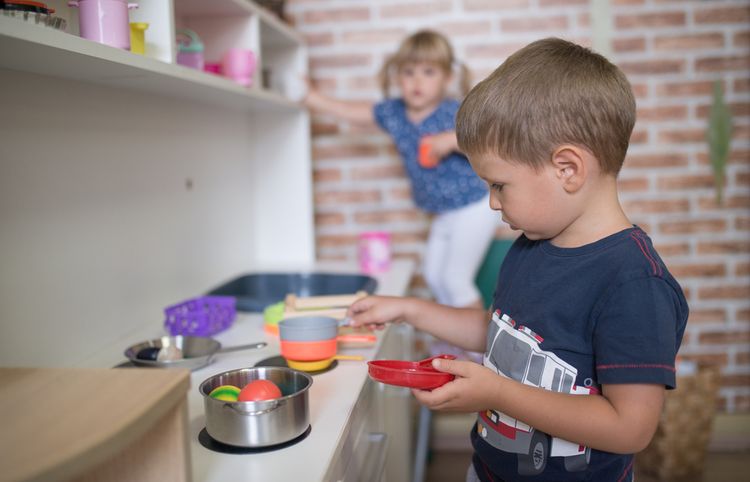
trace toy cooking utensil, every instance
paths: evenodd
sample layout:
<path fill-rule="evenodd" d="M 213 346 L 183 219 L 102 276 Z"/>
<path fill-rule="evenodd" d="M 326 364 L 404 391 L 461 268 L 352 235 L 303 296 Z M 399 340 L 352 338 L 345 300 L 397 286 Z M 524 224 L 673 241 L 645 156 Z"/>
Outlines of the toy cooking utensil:
<path fill-rule="evenodd" d="M 227 347 L 222 347 L 220 342 L 212 338 L 206 337 L 180 336 L 163 336 L 163 337 L 142 342 L 131 346 L 125 350 L 124 355 L 134 364 L 147 367 L 170 368 L 187 368 L 191 370 L 195 370 L 211 363 L 215 354 L 248 349 L 261 348 L 267 345 L 263 342 Z M 178 358 L 168 355 L 159 360 L 157 355 L 171 345 L 181 352 L 182 358 Z M 153 350 L 157 350 L 156 356 L 153 355 Z"/>
<path fill-rule="evenodd" d="M 452 355 L 440 355 L 416 362 L 397 360 L 376 360 L 368 362 L 368 372 L 370 377 L 375 380 L 386 384 L 426 390 L 431 390 L 437 388 L 454 379 L 454 375 L 435 370 L 432 366 L 432 360 L 438 358 L 451 360 L 456 358 Z"/>
<path fill-rule="evenodd" d="M 311 372 L 323 370 L 327 368 L 332 364 L 334 360 L 347 360 L 360 361 L 364 360 L 364 357 L 357 355 L 336 355 L 336 356 L 322 360 L 312 361 L 299 361 L 287 359 L 286 361 L 288 366 L 293 369 L 307 372 Z"/>

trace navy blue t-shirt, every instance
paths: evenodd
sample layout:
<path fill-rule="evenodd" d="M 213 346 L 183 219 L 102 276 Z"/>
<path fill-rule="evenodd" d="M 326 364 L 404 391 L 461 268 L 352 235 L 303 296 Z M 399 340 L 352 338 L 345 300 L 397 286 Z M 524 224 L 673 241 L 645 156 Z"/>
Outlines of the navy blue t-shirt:
<path fill-rule="evenodd" d="M 600 396 L 602 384 L 657 384 L 675 388 L 675 358 L 681 342 L 688 315 L 688 306 L 682 291 L 654 249 L 651 240 L 639 227 L 633 227 L 579 248 L 559 248 L 546 241 L 531 241 L 522 235 L 513 244 L 500 269 L 493 305 L 493 319 L 488 330 L 484 365 L 500 374 L 532 386 L 584 396 Z M 500 412 L 489 410 L 479 414 L 471 436 L 475 450 L 474 468 L 482 481 L 632 481 L 633 455 L 622 455 L 595 450 L 544 434 Z"/>
<path fill-rule="evenodd" d="M 378 124 L 391 136 L 402 159 L 404 167 L 411 182 L 412 194 L 415 204 L 425 211 L 432 213 L 440 213 L 462 207 L 481 200 L 488 192 L 486 184 L 475 174 L 466 157 L 460 153 L 454 152 L 444 158 L 433 168 L 424 168 L 418 164 L 418 146 L 423 136 L 455 130 L 455 117 L 460 104 L 457 100 L 446 99 L 428 116 L 418 124 L 414 124 L 408 119 L 405 105 L 402 99 L 387 99 L 374 106 L 374 117 Z"/>

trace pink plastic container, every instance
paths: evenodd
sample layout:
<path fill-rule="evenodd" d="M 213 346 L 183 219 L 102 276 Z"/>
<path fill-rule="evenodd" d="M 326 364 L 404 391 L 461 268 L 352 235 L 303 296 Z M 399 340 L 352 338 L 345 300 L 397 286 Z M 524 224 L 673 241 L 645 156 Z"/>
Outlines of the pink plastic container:
<path fill-rule="evenodd" d="M 222 73 L 227 77 L 244 86 L 251 86 L 256 66 L 256 58 L 254 52 L 248 49 L 234 48 L 230 48 L 225 54 L 222 60 Z"/>
<path fill-rule="evenodd" d="M 372 274 L 381 273 L 388 270 L 390 266 L 391 256 L 390 234 L 386 232 L 378 231 L 362 233 L 359 237 L 358 255 L 361 272 Z"/>
<path fill-rule="evenodd" d="M 125 0 L 70 0 L 67 6 L 79 8 L 79 28 L 81 37 L 118 48 L 130 50 L 130 43 L 129 10 L 139 7 L 136 3 L 130 3 Z"/>
<path fill-rule="evenodd" d="M 199 70 L 203 70 L 205 65 L 204 58 L 204 46 L 198 35 L 190 29 L 180 29 L 177 33 L 177 55 L 176 60 L 178 64 Z"/>

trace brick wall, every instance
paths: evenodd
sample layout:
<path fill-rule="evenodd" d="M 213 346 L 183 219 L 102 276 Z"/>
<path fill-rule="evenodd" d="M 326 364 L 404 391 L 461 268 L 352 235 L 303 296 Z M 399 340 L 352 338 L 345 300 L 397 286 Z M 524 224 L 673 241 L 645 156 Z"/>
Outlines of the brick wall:
<path fill-rule="evenodd" d="M 724 365 L 720 409 L 730 412 L 750 412 L 750 127 L 750 0 L 698 1 L 674 0 L 609 0 L 610 58 L 626 72 L 638 98 L 638 120 L 620 181 L 621 199 L 630 218 L 649 232 L 671 270 L 684 287 L 692 310 L 681 353 L 690 358 Z M 311 76 L 322 90 L 345 99 L 380 99 L 375 77 L 383 59 L 405 35 L 421 27 L 435 28 L 449 35 L 459 58 L 471 68 L 475 81 L 484 77 L 515 50 L 536 39 L 556 35 L 590 46 L 594 35 L 591 23 L 601 21 L 587 0 L 291 0 L 287 9 L 290 19 L 308 40 Z M 315 117 L 313 148 L 318 257 L 324 259 L 355 259 L 357 234 L 365 230 L 384 229 L 392 232 L 395 256 L 420 259 L 429 220 L 410 202 L 409 187 L 396 152 L 385 135 L 375 130 L 364 130 L 324 117 Z M 731 160 L 728 168 L 724 207 L 715 204 L 712 178 L 704 136 L 713 80 L 722 80 L 734 118 Z M 424 294 L 424 283 L 418 274 L 413 285 L 416 293 Z M 501 231 L 498 236 L 514 236 Z"/>

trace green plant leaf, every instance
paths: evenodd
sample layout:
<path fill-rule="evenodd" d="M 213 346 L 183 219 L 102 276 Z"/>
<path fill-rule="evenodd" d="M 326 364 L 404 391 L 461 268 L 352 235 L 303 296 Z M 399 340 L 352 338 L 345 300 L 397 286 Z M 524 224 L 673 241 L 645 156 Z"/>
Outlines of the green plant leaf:
<path fill-rule="evenodd" d="M 730 150 L 730 145 L 732 129 L 731 124 L 732 123 L 731 112 L 724 100 L 723 90 L 721 80 L 716 80 L 713 86 L 713 101 L 711 106 L 706 134 L 709 150 L 709 156 L 713 172 L 717 198 L 717 203 L 722 205 L 723 199 L 723 190 L 726 177 L 726 166 Z"/>

